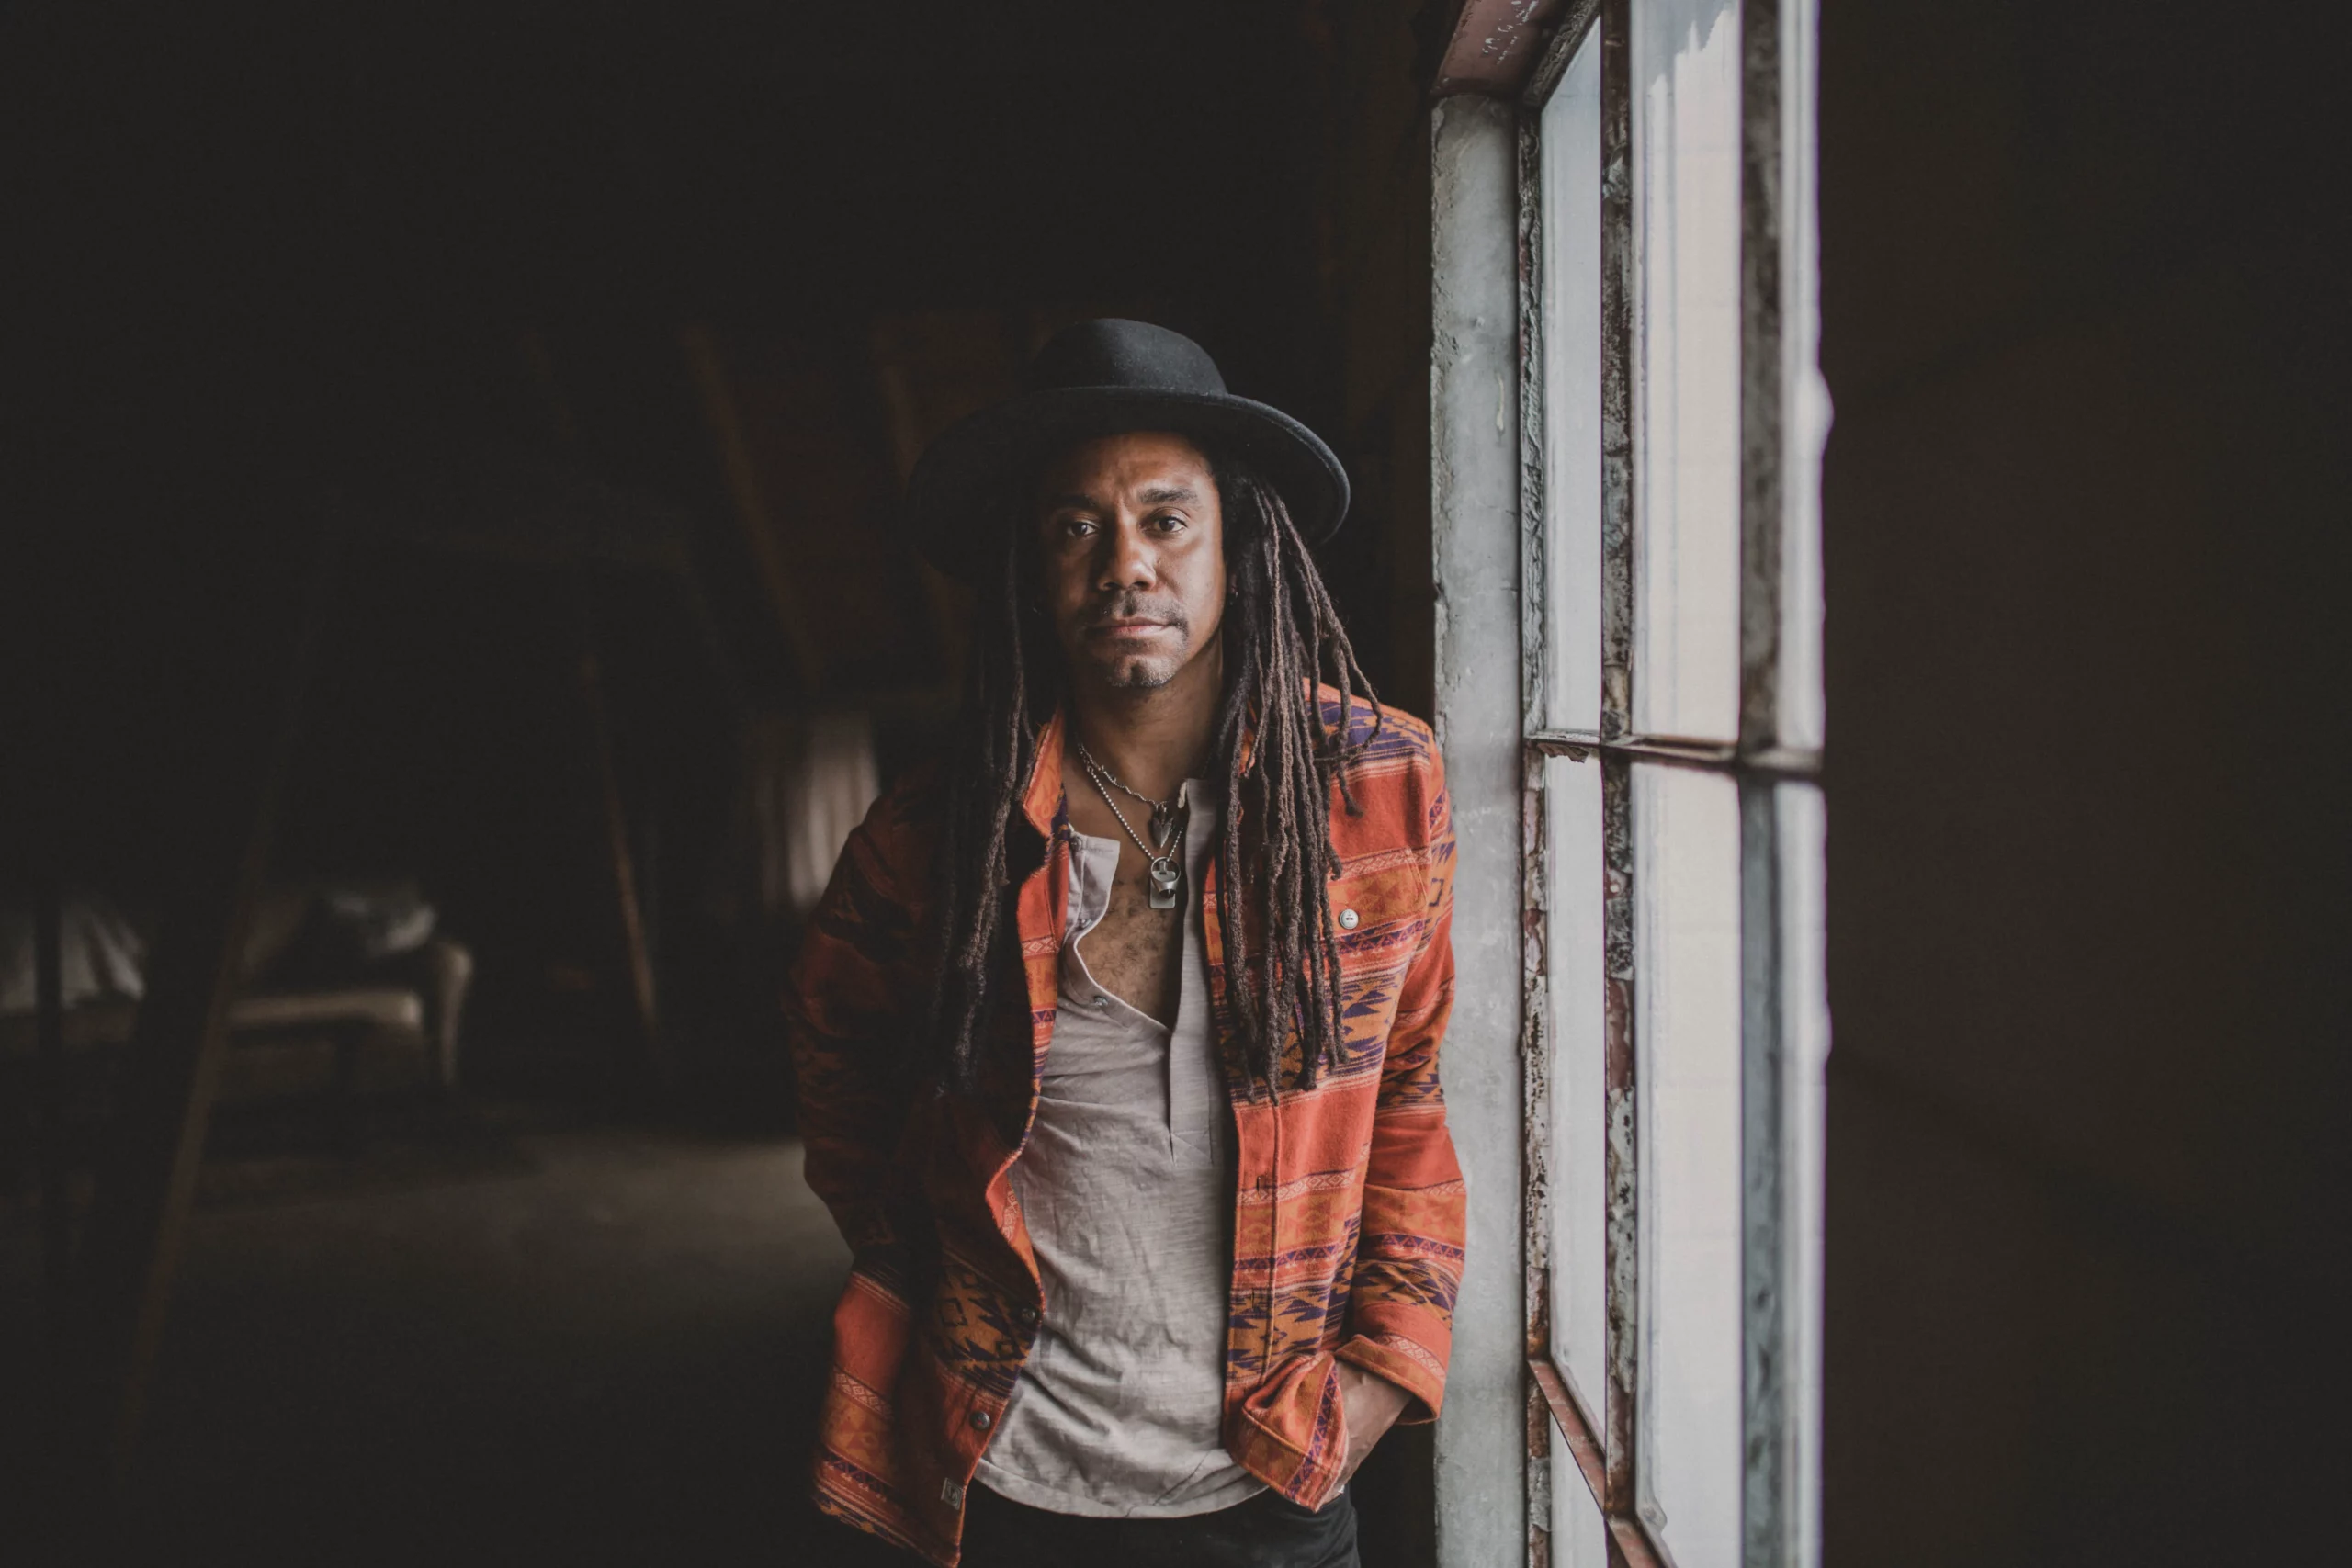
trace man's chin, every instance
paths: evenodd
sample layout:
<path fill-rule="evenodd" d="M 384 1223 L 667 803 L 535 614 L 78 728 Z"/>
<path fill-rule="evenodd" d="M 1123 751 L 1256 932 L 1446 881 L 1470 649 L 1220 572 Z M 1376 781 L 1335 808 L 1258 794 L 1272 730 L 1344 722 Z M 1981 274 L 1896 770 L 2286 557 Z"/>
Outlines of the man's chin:
<path fill-rule="evenodd" d="M 1096 662 L 1097 674 L 1104 685 L 1112 689 L 1147 690 L 1164 686 L 1171 681 L 1180 664 L 1174 660 L 1129 656 Z"/>

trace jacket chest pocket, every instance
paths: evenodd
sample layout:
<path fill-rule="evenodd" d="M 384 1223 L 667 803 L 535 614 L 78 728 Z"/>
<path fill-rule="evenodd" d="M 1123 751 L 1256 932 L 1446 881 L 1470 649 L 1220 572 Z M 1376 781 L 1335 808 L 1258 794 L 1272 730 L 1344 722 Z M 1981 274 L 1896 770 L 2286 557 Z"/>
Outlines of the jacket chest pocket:
<path fill-rule="evenodd" d="M 1355 952 L 1377 953 L 1400 944 L 1408 953 L 1419 942 L 1427 911 L 1429 886 L 1427 870 L 1419 856 L 1406 850 L 1347 861 L 1328 887 L 1333 932 L 1344 956 Z"/>
<path fill-rule="evenodd" d="M 1351 1041 L 1360 1044 L 1384 1040 L 1394 1014 L 1399 986 L 1426 931 L 1428 887 L 1427 872 L 1418 856 L 1400 852 L 1347 863 L 1329 888 L 1331 931 L 1339 951 Z"/>

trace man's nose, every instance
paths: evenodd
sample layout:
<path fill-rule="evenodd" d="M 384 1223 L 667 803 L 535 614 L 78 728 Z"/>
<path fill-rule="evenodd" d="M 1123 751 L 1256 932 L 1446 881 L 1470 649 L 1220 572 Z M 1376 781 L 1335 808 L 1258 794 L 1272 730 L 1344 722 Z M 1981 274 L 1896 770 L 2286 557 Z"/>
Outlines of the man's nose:
<path fill-rule="evenodd" d="M 1105 531 L 1097 586 L 1102 591 L 1114 592 L 1150 587 L 1156 579 L 1156 567 L 1142 528 L 1123 522 Z"/>

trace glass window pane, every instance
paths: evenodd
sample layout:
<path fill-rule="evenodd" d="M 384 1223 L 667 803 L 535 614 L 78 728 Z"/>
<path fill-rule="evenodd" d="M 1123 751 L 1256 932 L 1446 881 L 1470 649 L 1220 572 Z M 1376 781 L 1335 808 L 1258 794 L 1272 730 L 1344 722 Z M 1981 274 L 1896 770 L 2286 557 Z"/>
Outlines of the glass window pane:
<path fill-rule="evenodd" d="M 1779 707 L 1781 744 L 1818 750 L 1824 743 L 1819 479 L 1822 457 L 1831 421 L 1830 393 L 1818 367 L 1819 299 L 1815 122 L 1815 6 L 1808 1 L 1786 6 L 1782 14 L 1784 169 L 1783 313 L 1787 370 L 1784 472 L 1786 476 Z"/>
<path fill-rule="evenodd" d="M 1558 1568 L 1609 1568 L 1605 1521 L 1584 1478 L 1564 1443 L 1555 1439 L 1553 1444 L 1552 1475 L 1553 1516 L 1550 1562 Z"/>
<path fill-rule="evenodd" d="M 1548 621 L 1544 722 L 1554 729 L 1597 730 L 1600 717 L 1600 24 L 1595 22 L 1542 112 L 1543 322 Z"/>
<path fill-rule="evenodd" d="M 1826 980 L 1826 823 L 1822 793 L 1811 784 L 1786 784 L 1775 790 L 1781 874 L 1784 1028 L 1790 1070 L 1795 1078 L 1789 1100 L 1795 1120 L 1791 1142 L 1798 1225 L 1791 1297 L 1795 1306 L 1798 1495 L 1800 1563 L 1819 1562 L 1819 1494 L 1826 1072 L 1830 1036 Z"/>
<path fill-rule="evenodd" d="M 1637 1444 L 1642 1510 L 1681 1568 L 1736 1568 L 1739 1559 L 1741 1454 L 1739 812 L 1736 784 L 1718 774 L 1651 764 L 1634 773 L 1636 1070 L 1640 1115 L 1641 1297 L 1645 1332 Z"/>
<path fill-rule="evenodd" d="M 1545 761 L 1548 919 L 1545 957 L 1550 1061 L 1550 1228 L 1552 1343 L 1555 1360 L 1596 1419 L 1605 1409 L 1606 1089 L 1602 983 L 1604 975 L 1600 764 L 1554 758 Z"/>
<path fill-rule="evenodd" d="M 1634 211 L 1639 349 L 1633 723 L 1642 733 L 1731 740 L 1736 734 L 1739 677 L 1738 592 L 1740 306 L 1740 212 L 1739 22 L 1736 0 L 1637 0 L 1632 9 Z"/>
<path fill-rule="evenodd" d="M 1823 621 L 1819 485 L 1822 455 L 1830 423 L 1829 393 L 1820 371 L 1808 360 L 1793 389 L 1786 464 L 1786 507 L 1782 544 L 1781 629 L 1779 674 L 1779 742 L 1784 746 L 1818 750 L 1825 743 L 1822 647 Z"/>

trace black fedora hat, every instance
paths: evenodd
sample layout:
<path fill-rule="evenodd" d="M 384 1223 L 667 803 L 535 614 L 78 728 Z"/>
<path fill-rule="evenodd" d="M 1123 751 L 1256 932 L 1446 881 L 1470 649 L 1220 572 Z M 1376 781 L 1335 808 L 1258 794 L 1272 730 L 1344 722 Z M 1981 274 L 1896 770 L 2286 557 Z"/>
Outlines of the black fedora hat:
<path fill-rule="evenodd" d="M 1250 464 L 1277 490 L 1308 543 L 1319 542 L 1337 529 L 1350 503 L 1350 484 L 1336 454 L 1304 424 L 1271 406 L 1230 394 L 1213 358 L 1191 339 L 1163 327 L 1134 321 L 1101 319 L 1078 322 L 1057 333 L 1031 361 L 1019 396 L 964 419 L 936 438 L 920 458 L 909 481 L 905 518 L 916 547 L 942 573 L 968 581 L 985 565 L 991 542 L 982 533 L 1004 515 L 983 499 L 1003 499 L 1006 485 L 1029 478 L 1052 452 L 1079 440 L 1131 431 L 1170 429 Z"/>

